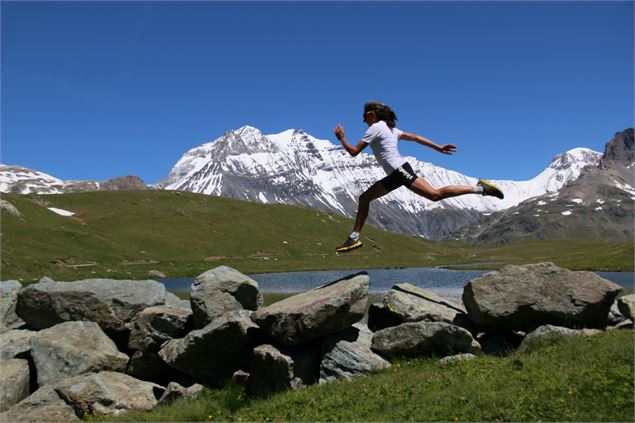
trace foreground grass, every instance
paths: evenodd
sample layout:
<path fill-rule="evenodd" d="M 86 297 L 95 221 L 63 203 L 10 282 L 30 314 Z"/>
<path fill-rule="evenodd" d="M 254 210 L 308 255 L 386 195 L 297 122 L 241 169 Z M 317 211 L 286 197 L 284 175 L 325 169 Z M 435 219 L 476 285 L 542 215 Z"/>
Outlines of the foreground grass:
<path fill-rule="evenodd" d="M 0 276 L 2 280 L 17 279 L 29 284 L 45 275 L 57 280 L 74 280 L 91 277 L 104 277 L 118 279 L 145 279 L 150 269 L 158 269 L 170 277 L 194 276 L 219 265 L 229 265 L 245 273 L 310 270 L 422 267 L 477 263 L 479 268 L 497 268 L 505 264 L 550 261 L 573 270 L 633 270 L 633 243 L 609 244 L 597 241 L 571 240 L 532 241 L 503 246 L 473 246 L 457 242 L 439 242 L 387 232 L 368 226 L 363 233 L 364 248 L 342 255 L 334 255 L 334 249 L 351 230 L 352 220 L 335 214 L 294 206 L 254 203 L 198 194 L 157 191 L 120 191 L 24 196 L 4 194 L 3 199 L 8 200 L 24 215 L 20 218 L 1 212 L 2 231 Z M 75 212 L 74 217 L 62 217 L 45 208 L 54 207 Z"/>
<path fill-rule="evenodd" d="M 151 412 L 126 414 L 118 416 L 100 417 L 99 421 L 634 421 L 633 355 L 634 351 L 633 330 L 602 333 L 592 337 L 561 338 L 545 342 L 537 342 L 504 358 L 480 356 L 471 361 L 442 366 L 433 358 L 398 362 L 390 369 L 348 382 L 311 386 L 304 390 L 282 393 L 265 400 L 248 400 L 240 387 L 231 386 L 222 390 L 207 390 L 198 400 L 182 400 Z"/>

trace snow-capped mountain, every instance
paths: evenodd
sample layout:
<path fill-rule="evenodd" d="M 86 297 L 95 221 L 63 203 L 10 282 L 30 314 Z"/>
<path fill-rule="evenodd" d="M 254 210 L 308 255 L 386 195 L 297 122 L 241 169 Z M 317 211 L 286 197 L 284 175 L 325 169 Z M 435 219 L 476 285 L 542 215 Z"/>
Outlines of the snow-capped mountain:
<path fill-rule="evenodd" d="M 524 240 L 552 238 L 567 239 L 581 238 L 602 240 L 608 242 L 627 242 L 633 240 L 634 233 L 635 175 L 633 171 L 634 155 L 634 132 L 632 128 L 615 134 L 614 138 L 606 144 L 605 152 L 598 166 L 586 166 L 578 176 L 557 192 L 531 198 L 513 207 L 487 217 L 477 224 L 465 229 L 462 235 L 477 242 L 496 243 L 506 243 Z"/>
<path fill-rule="evenodd" d="M 354 217 L 358 196 L 370 185 L 386 175 L 371 155 L 362 152 L 355 158 L 349 156 L 342 147 L 327 140 L 316 139 L 302 130 L 288 130 L 278 134 L 264 135 L 256 128 L 246 126 L 234 131 L 230 130 L 217 139 L 190 150 L 178 161 L 165 179 L 157 184 L 159 188 L 189 191 L 265 203 L 281 203 L 307 206 Z M 503 189 L 506 195 L 504 200 L 476 195 L 467 195 L 438 202 L 431 202 L 403 188 L 373 202 L 369 222 L 385 229 L 437 239 L 449 238 L 461 228 L 479 219 L 482 215 L 510 208 L 529 198 L 556 192 L 569 182 L 576 179 L 585 166 L 597 166 L 603 154 L 584 148 L 577 148 L 556 156 L 546 169 L 534 178 L 527 181 L 490 180 Z M 478 179 L 420 161 L 413 157 L 407 157 L 414 170 L 434 186 L 455 185 L 475 185 Z"/>

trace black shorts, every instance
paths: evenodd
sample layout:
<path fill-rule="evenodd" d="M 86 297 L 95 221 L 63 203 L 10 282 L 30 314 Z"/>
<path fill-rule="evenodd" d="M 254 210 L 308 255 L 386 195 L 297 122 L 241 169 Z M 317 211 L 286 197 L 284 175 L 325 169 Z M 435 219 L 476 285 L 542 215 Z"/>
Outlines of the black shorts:
<path fill-rule="evenodd" d="M 379 181 L 386 189 L 386 190 L 390 192 L 402 186 L 410 186 L 417 178 L 417 176 L 409 163 L 406 162 L 400 167 L 396 169 L 391 173 L 387 176 Z"/>

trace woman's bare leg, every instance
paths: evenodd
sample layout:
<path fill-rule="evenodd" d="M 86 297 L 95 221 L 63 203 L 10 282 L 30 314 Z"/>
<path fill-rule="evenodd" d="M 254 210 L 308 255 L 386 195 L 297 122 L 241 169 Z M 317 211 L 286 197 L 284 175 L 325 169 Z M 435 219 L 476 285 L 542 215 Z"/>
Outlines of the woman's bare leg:
<path fill-rule="evenodd" d="M 358 209 L 355 223 L 353 231 L 356 232 L 361 232 L 369 212 L 369 208 L 370 202 L 385 195 L 390 192 L 379 182 L 377 182 L 374 184 L 363 193 L 360 195 Z"/>
<path fill-rule="evenodd" d="M 468 194 L 472 194 L 476 193 L 475 188 L 470 186 L 446 186 L 439 188 L 435 188 L 422 178 L 418 178 L 407 188 L 415 193 L 432 201 L 439 201 L 448 198 Z"/>

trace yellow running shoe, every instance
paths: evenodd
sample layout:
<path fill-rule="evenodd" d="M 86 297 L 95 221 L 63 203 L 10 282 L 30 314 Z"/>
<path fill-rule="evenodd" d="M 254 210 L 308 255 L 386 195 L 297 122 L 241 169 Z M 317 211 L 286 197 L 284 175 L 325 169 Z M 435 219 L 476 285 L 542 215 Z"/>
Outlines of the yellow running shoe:
<path fill-rule="evenodd" d="M 363 243 L 359 240 L 355 240 L 351 238 L 347 238 L 347 239 L 343 244 L 336 248 L 336 252 L 348 252 L 361 247 L 363 246 Z"/>
<path fill-rule="evenodd" d="M 486 196 L 493 196 L 503 200 L 504 196 L 502 190 L 487 180 L 479 179 L 477 185 L 481 186 L 483 189 L 483 195 Z"/>

